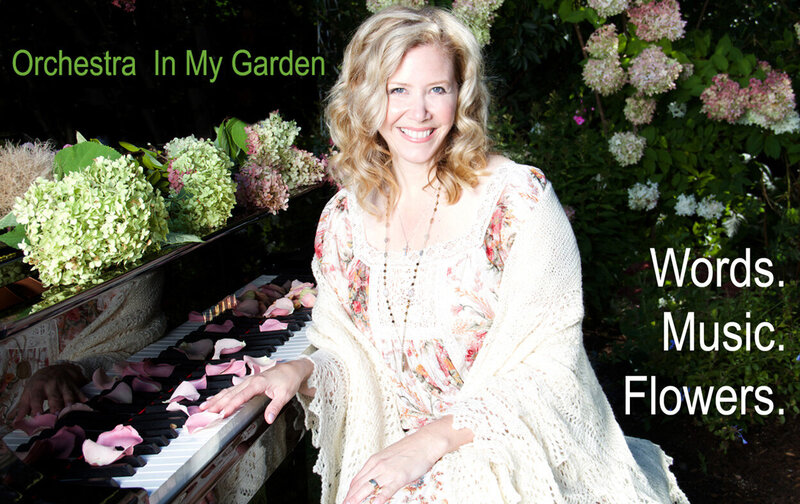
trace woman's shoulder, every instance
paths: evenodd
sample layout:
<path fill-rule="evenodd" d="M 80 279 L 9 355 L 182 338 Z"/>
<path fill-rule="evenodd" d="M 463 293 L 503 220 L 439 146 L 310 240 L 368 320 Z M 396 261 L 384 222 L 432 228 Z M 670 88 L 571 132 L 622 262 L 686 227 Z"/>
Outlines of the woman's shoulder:
<path fill-rule="evenodd" d="M 315 239 L 315 252 L 317 256 L 321 256 L 325 245 L 340 241 L 349 242 L 352 238 L 352 227 L 350 221 L 350 207 L 353 202 L 353 197 L 351 193 L 342 187 L 326 204 L 322 211 L 318 222 Z"/>
<path fill-rule="evenodd" d="M 543 198 L 547 197 L 551 190 L 550 183 L 542 170 L 537 167 L 518 163 L 504 156 L 492 156 L 489 160 L 487 167 L 490 179 L 494 179 L 499 196 L 497 200 L 500 204 L 525 207 L 530 209 Z"/>

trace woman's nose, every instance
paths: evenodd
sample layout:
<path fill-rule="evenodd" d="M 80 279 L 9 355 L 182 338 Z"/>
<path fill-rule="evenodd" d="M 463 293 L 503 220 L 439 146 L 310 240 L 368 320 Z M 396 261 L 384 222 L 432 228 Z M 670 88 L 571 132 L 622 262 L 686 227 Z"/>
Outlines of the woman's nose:
<path fill-rule="evenodd" d="M 430 114 L 429 105 L 427 102 L 426 98 L 423 94 L 422 96 L 415 96 L 412 101 L 410 105 L 410 109 L 409 113 L 412 119 L 418 122 L 422 122 L 430 118 Z"/>

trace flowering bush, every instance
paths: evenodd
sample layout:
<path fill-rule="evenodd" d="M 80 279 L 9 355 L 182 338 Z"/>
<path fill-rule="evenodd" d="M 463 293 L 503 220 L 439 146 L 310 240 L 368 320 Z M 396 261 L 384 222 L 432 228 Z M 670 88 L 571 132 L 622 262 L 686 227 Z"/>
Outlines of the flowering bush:
<path fill-rule="evenodd" d="M 698 203 L 696 211 L 698 216 L 708 220 L 713 220 L 715 221 L 721 217 L 725 207 L 723 204 L 718 201 L 712 196 L 707 196 Z"/>
<path fill-rule="evenodd" d="M 615 58 L 618 56 L 619 44 L 619 40 L 616 32 L 616 28 L 614 24 L 608 24 L 602 26 L 593 32 L 586 44 L 585 48 L 588 54 L 594 58 L 602 59 L 609 58 Z"/>
<path fill-rule="evenodd" d="M 58 181 L 37 180 L 15 204 L 14 211 L 17 221 L 25 227 L 26 238 L 19 245 L 25 254 L 24 261 L 37 270 L 44 285 L 89 284 L 98 278 L 104 268 L 120 265 L 129 265 L 140 259 L 148 249 L 159 248 L 167 233 L 167 214 L 164 201 L 145 178 L 141 168 L 129 155 L 113 161 L 100 157 L 84 170 L 70 173 Z"/>
<path fill-rule="evenodd" d="M 620 63 L 619 58 L 615 57 L 600 59 L 589 59 L 583 69 L 583 79 L 590 88 L 604 96 L 612 94 L 622 88 L 625 83 L 626 79 L 625 73 Z"/>
<path fill-rule="evenodd" d="M 639 38 L 646 41 L 655 42 L 662 38 L 674 41 L 683 37 L 686 23 L 681 17 L 679 5 L 676 0 L 656 0 L 637 7 L 633 7 L 628 10 L 629 21 L 636 26 L 636 33 Z"/>
<path fill-rule="evenodd" d="M 681 216 L 690 216 L 694 215 L 697 208 L 697 204 L 694 194 L 687 195 L 685 194 L 681 194 L 677 196 L 677 201 L 675 205 L 675 211 L 676 215 Z"/>
<path fill-rule="evenodd" d="M 642 157 L 646 145 L 646 141 L 644 137 L 639 136 L 632 132 L 618 132 L 613 135 L 609 141 L 609 150 L 619 164 L 623 166 L 627 166 L 637 163 Z"/>
<path fill-rule="evenodd" d="M 605 18 L 619 14 L 628 8 L 628 0 L 588 0 L 588 5 L 597 11 L 598 15 Z"/>
<path fill-rule="evenodd" d="M 167 200 L 170 216 L 170 228 L 175 231 L 201 235 L 225 224 L 235 204 L 235 196 L 236 186 L 231 177 L 230 169 L 233 164 L 224 153 L 209 140 L 197 139 L 193 136 L 172 139 L 164 148 L 170 161 L 168 168 L 171 190 Z"/>
<path fill-rule="evenodd" d="M 652 46 L 645 49 L 631 61 L 631 65 L 628 71 L 630 83 L 640 92 L 648 96 L 662 93 L 675 88 L 675 83 L 682 70 L 681 64 L 676 60 L 665 55 L 662 49 L 657 46 Z"/>
<path fill-rule="evenodd" d="M 702 93 L 700 97 L 703 103 L 702 112 L 706 113 L 708 118 L 721 121 L 724 120 L 733 124 L 741 117 L 745 110 L 747 103 L 747 93 L 742 90 L 739 84 L 735 81 L 731 80 L 727 74 L 718 74 L 712 78 L 712 85 L 705 89 Z"/>
<path fill-rule="evenodd" d="M 366 0 L 366 6 L 369 11 L 375 13 L 387 7 L 395 5 L 406 6 L 406 7 L 417 8 L 424 6 L 426 4 L 426 0 Z"/>
<path fill-rule="evenodd" d="M 623 112 L 627 120 L 636 125 L 649 124 L 652 120 L 656 105 L 656 100 L 638 96 L 633 96 L 626 99 L 626 105 Z"/>
<path fill-rule="evenodd" d="M 648 211 L 654 209 L 656 206 L 660 195 L 657 182 L 648 181 L 647 184 L 635 183 L 632 187 L 628 189 L 628 206 L 633 210 L 644 210 Z"/>
<path fill-rule="evenodd" d="M 480 44 L 485 45 L 490 42 L 490 28 L 498 10 L 502 4 L 504 0 L 453 0 L 452 7 L 452 11 L 453 15 L 463 22 L 473 33 Z"/>

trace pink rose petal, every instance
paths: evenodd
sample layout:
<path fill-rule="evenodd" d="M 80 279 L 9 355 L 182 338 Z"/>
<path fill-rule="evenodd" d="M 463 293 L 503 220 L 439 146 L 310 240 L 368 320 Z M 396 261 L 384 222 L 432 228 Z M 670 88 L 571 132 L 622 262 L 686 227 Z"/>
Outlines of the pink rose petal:
<path fill-rule="evenodd" d="M 205 390 L 207 387 L 207 380 L 206 375 L 204 375 L 200 378 L 195 380 L 190 380 L 186 382 L 190 383 L 193 387 L 194 386 L 196 390 Z"/>
<path fill-rule="evenodd" d="M 313 284 L 309 282 L 301 282 L 297 280 L 294 280 L 289 291 L 286 295 L 287 298 L 293 299 L 300 296 L 301 292 L 305 290 L 310 290 L 314 288 Z"/>
<path fill-rule="evenodd" d="M 277 319 L 268 318 L 259 326 L 259 330 L 262 332 L 278 331 L 287 329 L 288 325 L 287 323 L 278 321 Z"/>
<path fill-rule="evenodd" d="M 251 374 L 257 374 L 261 372 L 274 366 L 276 362 L 267 356 L 259 357 L 257 358 L 246 355 L 243 357 L 243 361 L 248 365 L 252 372 Z"/>
<path fill-rule="evenodd" d="M 221 358 L 221 355 L 229 354 L 238 352 L 246 346 L 245 342 L 230 338 L 222 338 L 215 343 L 214 348 L 214 354 L 211 360 L 216 360 Z"/>
<path fill-rule="evenodd" d="M 228 333 L 234 326 L 233 320 L 227 320 L 222 324 L 208 324 L 205 329 L 206 332 L 219 333 Z"/>
<path fill-rule="evenodd" d="M 203 318 L 202 314 L 196 311 L 191 311 L 188 316 L 188 321 L 195 322 L 205 322 L 204 318 Z"/>
<path fill-rule="evenodd" d="M 191 401 L 195 401 L 199 399 L 200 395 L 196 388 L 188 381 L 182 381 L 176 388 L 172 395 L 167 402 L 171 402 L 180 401 L 184 399 Z"/>
<path fill-rule="evenodd" d="M 187 415 L 188 416 L 190 415 L 189 414 L 186 406 L 181 404 L 178 402 L 172 402 L 168 403 L 165 409 L 168 411 L 181 411 Z"/>
<path fill-rule="evenodd" d="M 166 377 L 170 376 L 174 369 L 174 365 L 164 363 L 160 364 L 154 364 L 148 359 L 140 362 L 125 362 L 124 365 L 115 365 L 115 369 L 119 373 L 120 377 L 131 376 L 158 377 Z"/>
<path fill-rule="evenodd" d="M 315 304 L 316 300 L 316 296 L 311 292 L 307 292 L 307 293 L 303 295 L 300 299 L 300 304 L 304 307 L 309 308 L 313 308 Z"/>
<path fill-rule="evenodd" d="M 154 393 L 162 390 L 162 385 L 158 382 L 149 378 L 143 377 L 134 377 L 132 381 L 132 387 L 133 391 L 140 392 Z"/>
<path fill-rule="evenodd" d="M 259 301 L 255 299 L 250 299 L 248 300 L 244 300 L 238 303 L 234 311 L 236 313 L 240 314 L 244 316 L 259 316 Z"/>
<path fill-rule="evenodd" d="M 245 376 L 247 371 L 247 367 L 244 361 L 231 359 L 230 363 L 212 364 L 207 364 L 205 369 L 208 376 L 215 376 L 228 374 L 232 374 L 238 376 Z"/>
<path fill-rule="evenodd" d="M 188 430 L 189 434 L 192 434 L 202 429 L 211 427 L 219 423 L 224 418 L 222 414 L 205 411 L 199 412 L 189 416 L 183 427 Z"/>
<path fill-rule="evenodd" d="M 99 368 L 94 371 L 92 377 L 92 381 L 96 387 L 97 387 L 101 390 L 107 390 L 111 388 L 114 384 L 116 380 L 112 377 L 108 376 L 103 368 Z"/>
<path fill-rule="evenodd" d="M 123 382 L 119 382 L 114 389 L 103 397 L 117 403 L 124 404 L 128 404 L 132 403 L 132 395 L 133 395 L 131 387 L 127 383 Z"/>
<path fill-rule="evenodd" d="M 269 317 L 272 315 L 276 316 L 280 316 L 287 315 L 293 313 L 294 309 L 294 305 L 292 301 L 285 297 L 276 300 L 267 310 L 264 314 L 265 317 Z"/>
<path fill-rule="evenodd" d="M 55 414 L 49 413 L 45 414 L 38 414 L 33 417 L 27 416 L 20 421 L 15 421 L 13 424 L 13 428 L 22 430 L 31 436 L 48 428 L 53 428 L 57 418 Z"/>
<path fill-rule="evenodd" d="M 61 427 L 54 435 L 47 439 L 52 449 L 52 455 L 54 458 L 63 459 L 69 458 L 76 445 L 82 444 L 86 437 L 85 431 L 78 425 Z"/>
<path fill-rule="evenodd" d="M 124 426 L 120 424 L 115 427 L 112 431 L 101 433 L 98 437 L 97 442 L 88 439 L 84 441 L 82 449 L 86 462 L 94 466 L 108 465 L 125 456 L 133 454 L 133 447 L 143 441 L 134 427 L 130 426 Z"/>
<path fill-rule="evenodd" d="M 206 338 L 193 342 L 183 342 L 175 349 L 185 354 L 189 360 L 206 360 L 213 350 L 214 345 L 213 340 Z"/>

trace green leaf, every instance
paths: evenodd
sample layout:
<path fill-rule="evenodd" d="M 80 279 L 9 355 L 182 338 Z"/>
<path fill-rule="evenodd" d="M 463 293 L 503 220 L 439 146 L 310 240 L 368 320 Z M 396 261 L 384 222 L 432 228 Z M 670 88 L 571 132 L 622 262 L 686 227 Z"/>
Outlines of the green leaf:
<path fill-rule="evenodd" d="M 742 58 L 737 61 L 736 65 L 742 75 L 747 76 L 753 71 L 753 67 L 750 61 L 746 58 Z"/>
<path fill-rule="evenodd" d="M 143 149 L 141 149 L 132 144 L 123 141 L 119 141 L 119 145 L 124 148 L 130 152 L 135 153 Z"/>
<path fill-rule="evenodd" d="M 749 154 L 753 156 L 756 156 L 761 153 L 763 146 L 763 135 L 758 131 L 754 131 L 748 136 L 746 143 L 746 149 Z"/>
<path fill-rule="evenodd" d="M 76 131 L 76 139 L 78 144 L 82 143 L 87 141 L 85 137 L 79 132 Z"/>
<path fill-rule="evenodd" d="M 764 151 L 770 158 L 777 159 L 780 155 L 780 144 L 777 139 L 774 135 L 770 135 L 766 137 L 764 144 Z"/>
<path fill-rule="evenodd" d="M 169 246 L 178 245 L 188 243 L 201 243 L 204 241 L 199 237 L 192 234 L 179 233 L 173 232 L 169 232 L 166 236 L 164 243 L 164 245 Z"/>
<path fill-rule="evenodd" d="M 247 152 L 247 134 L 245 130 L 246 123 L 236 118 L 232 118 L 227 121 L 226 128 L 229 133 L 231 139 L 236 146 L 243 151 Z"/>
<path fill-rule="evenodd" d="M 728 69 L 729 64 L 727 59 L 723 55 L 716 53 L 711 56 L 711 60 L 717 70 L 724 71 Z"/>
<path fill-rule="evenodd" d="M 20 225 L 16 225 L 12 230 L 6 233 L 0 234 L 0 242 L 3 242 L 12 247 L 19 250 L 19 244 L 25 237 L 25 230 L 24 226 Z"/>
<path fill-rule="evenodd" d="M 730 37 L 726 34 L 720 40 L 717 45 L 715 49 L 715 54 L 723 56 L 727 55 L 731 48 L 732 44 Z"/>
<path fill-rule="evenodd" d="M 159 169 L 163 168 L 163 164 L 156 159 L 151 153 L 146 151 L 142 159 L 143 164 L 147 167 L 151 169 Z"/>
<path fill-rule="evenodd" d="M 547 9 L 551 9 L 553 6 L 555 2 L 555 0 L 539 0 L 539 3 L 544 7 Z"/>
<path fill-rule="evenodd" d="M 5 216 L 0 220 L 0 230 L 8 227 L 12 227 L 18 225 L 18 223 L 14 214 L 12 210 Z"/>
<path fill-rule="evenodd" d="M 92 163 L 94 159 L 101 156 L 113 160 L 119 159 L 122 155 L 110 147 L 94 142 L 83 142 L 61 150 L 55 155 L 53 172 L 58 180 L 67 174 L 76 171 L 81 171 Z"/>

